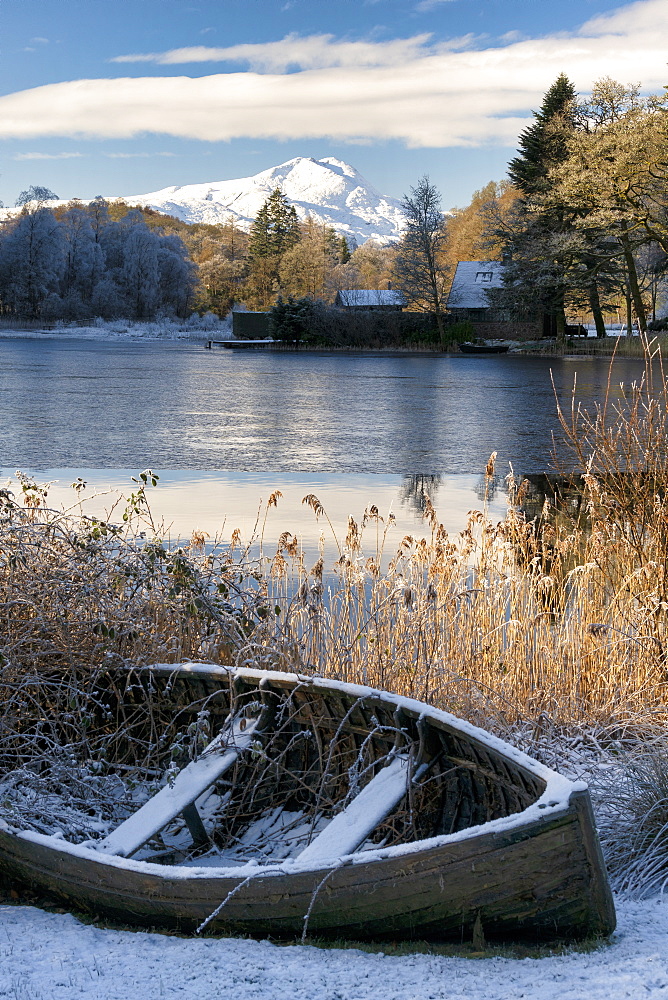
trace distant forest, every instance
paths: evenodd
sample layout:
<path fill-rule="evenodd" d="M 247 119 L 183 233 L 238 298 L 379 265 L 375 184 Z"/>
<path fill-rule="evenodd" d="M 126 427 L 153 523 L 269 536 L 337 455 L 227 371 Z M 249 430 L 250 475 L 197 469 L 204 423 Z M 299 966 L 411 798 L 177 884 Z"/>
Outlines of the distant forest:
<path fill-rule="evenodd" d="M 23 205 L 19 215 L 5 222 L 0 230 L 0 299 L 3 314 L 26 319 L 55 320 L 80 320 L 94 317 L 145 320 L 161 315 L 185 317 L 193 310 L 198 270 L 179 235 L 148 225 L 142 212 L 96 199 L 86 206 L 75 201 L 64 208 L 51 209 L 44 204 L 40 195 L 53 193 L 34 188 L 22 193 Z"/>

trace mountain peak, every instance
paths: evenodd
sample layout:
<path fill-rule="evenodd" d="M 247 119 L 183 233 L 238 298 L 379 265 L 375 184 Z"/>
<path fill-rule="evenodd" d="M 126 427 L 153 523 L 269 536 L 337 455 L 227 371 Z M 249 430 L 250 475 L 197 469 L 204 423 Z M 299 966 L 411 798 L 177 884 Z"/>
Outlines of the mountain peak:
<path fill-rule="evenodd" d="M 177 217 L 186 222 L 220 223 L 233 220 L 243 229 L 248 230 L 264 202 L 275 189 L 279 188 L 296 210 L 300 219 L 311 217 L 360 244 L 370 239 L 386 244 L 400 239 L 405 218 L 398 200 L 378 193 L 353 166 L 333 157 L 296 157 L 246 178 L 199 184 L 172 186 L 147 194 L 122 196 L 122 200 L 132 204 L 141 204 Z"/>

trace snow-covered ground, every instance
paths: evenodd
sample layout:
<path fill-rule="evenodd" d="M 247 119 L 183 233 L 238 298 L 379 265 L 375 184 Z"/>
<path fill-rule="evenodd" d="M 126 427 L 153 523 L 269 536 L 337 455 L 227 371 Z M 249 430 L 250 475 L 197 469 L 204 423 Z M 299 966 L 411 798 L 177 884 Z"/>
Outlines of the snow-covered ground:
<path fill-rule="evenodd" d="M 247 939 L 181 938 L 153 933 L 110 930 L 79 923 L 74 917 L 18 905 L 0 905 L 0 997 L 12 1000 L 67 1000 L 78 997 L 113 1000 L 173 998 L 199 1000 L 228 996 L 238 1000 L 393 1000 L 601 1000 L 649 1000 L 668 997 L 668 899 L 661 897 L 646 902 L 618 902 L 618 927 L 610 943 L 593 952 L 520 959 L 497 958 L 475 959 L 416 953 L 400 956 L 345 949 L 324 949 L 300 945 L 283 946 Z"/>
<path fill-rule="evenodd" d="M 87 325 L 70 324 L 64 323 L 28 329 L 14 328 L 10 326 L 0 326 L 0 338 L 48 339 L 123 340 L 187 340 L 205 341 L 209 339 L 232 339 L 231 315 L 221 321 L 216 315 L 209 313 L 201 317 L 196 314 L 183 321 L 169 319 L 143 322 L 124 320 L 96 320 Z"/>

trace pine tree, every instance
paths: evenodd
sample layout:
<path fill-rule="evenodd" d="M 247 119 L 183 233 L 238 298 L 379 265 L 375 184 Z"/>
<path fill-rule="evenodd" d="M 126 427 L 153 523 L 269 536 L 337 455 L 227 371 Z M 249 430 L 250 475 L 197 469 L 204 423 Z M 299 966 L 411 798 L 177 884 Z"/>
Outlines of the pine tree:
<path fill-rule="evenodd" d="M 262 206 L 251 228 L 249 244 L 249 255 L 251 264 L 248 290 L 251 301 L 261 308 L 267 308 L 273 299 L 280 286 L 279 275 L 283 256 L 298 245 L 301 239 L 301 229 L 295 208 L 290 205 L 280 189 L 276 188 Z"/>
<path fill-rule="evenodd" d="M 255 258 L 262 258 L 271 256 L 270 224 L 269 217 L 268 203 L 266 201 L 261 208 L 252 224 L 250 232 L 249 251 L 250 255 Z"/>
<path fill-rule="evenodd" d="M 294 206 L 290 205 L 280 189 L 276 188 L 262 206 L 251 228 L 249 251 L 252 257 L 261 257 L 280 256 L 299 242 L 301 235 L 299 220 Z"/>
<path fill-rule="evenodd" d="M 345 235 L 341 235 L 339 238 L 339 263 L 344 264 L 348 263 L 351 258 L 351 249 Z"/>
<path fill-rule="evenodd" d="M 516 288 L 525 283 L 529 286 L 534 282 L 536 254 L 550 253 L 541 270 L 544 282 L 540 293 L 545 310 L 545 333 L 555 334 L 558 340 L 564 340 L 566 323 L 564 305 L 566 289 L 565 276 L 566 265 L 560 258 L 560 245 L 568 243 L 573 220 L 565 209 L 552 198 L 548 203 L 544 197 L 550 189 L 550 173 L 568 158 L 571 139 L 577 127 L 576 93 L 573 84 L 563 73 L 545 94 L 541 108 L 535 115 L 535 122 L 522 132 L 519 138 L 519 155 L 510 161 L 508 172 L 510 179 L 520 191 L 521 197 L 515 216 L 516 228 L 505 249 L 509 261 L 505 275 L 506 281 Z"/>
<path fill-rule="evenodd" d="M 549 170 L 568 158 L 568 139 L 576 125 L 576 91 L 571 81 L 562 73 L 546 93 L 540 110 L 536 112 L 534 122 L 520 134 L 518 156 L 510 161 L 508 169 L 509 178 L 524 195 L 530 196 L 545 190 Z"/>

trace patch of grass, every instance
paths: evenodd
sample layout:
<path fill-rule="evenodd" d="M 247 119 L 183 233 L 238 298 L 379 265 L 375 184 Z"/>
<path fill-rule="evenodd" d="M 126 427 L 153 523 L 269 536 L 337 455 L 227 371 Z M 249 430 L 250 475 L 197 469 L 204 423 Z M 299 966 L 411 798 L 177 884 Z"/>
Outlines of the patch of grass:
<path fill-rule="evenodd" d="M 609 945 L 609 939 L 596 937 L 588 938 L 576 942 L 570 941 L 544 943 L 510 942 L 488 942 L 482 950 L 467 942 L 456 943 L 421 941 L 374 942 L 352 941 L 337 939 L 332 941 L 308 937 L 305 944 L 325 949 L 352 949 L 372 954 L 380 954 L 399 957 L 415 954 L 429 954 L 475 960 L 495 958 L 516 959 L 538 959 L 575 953 L 591 953 Z"/>

